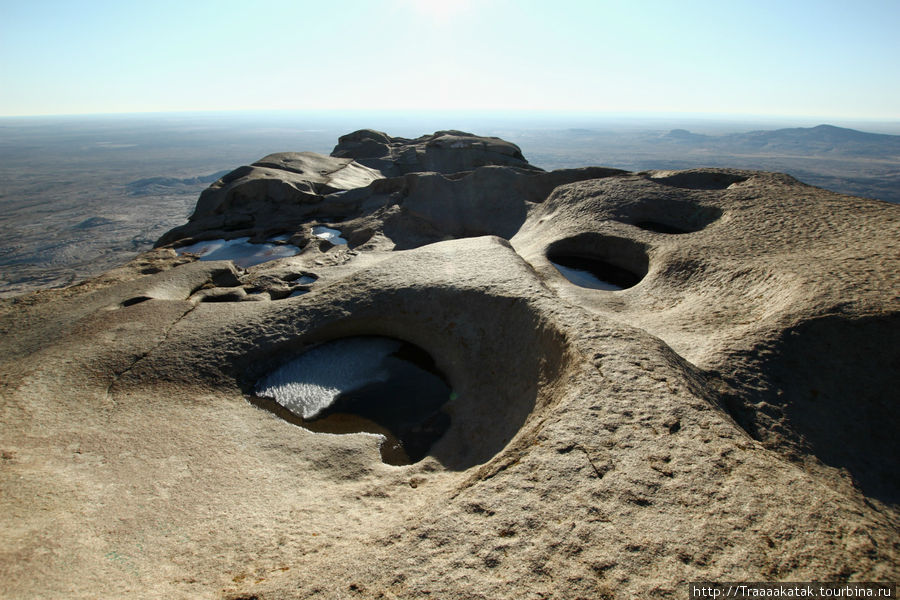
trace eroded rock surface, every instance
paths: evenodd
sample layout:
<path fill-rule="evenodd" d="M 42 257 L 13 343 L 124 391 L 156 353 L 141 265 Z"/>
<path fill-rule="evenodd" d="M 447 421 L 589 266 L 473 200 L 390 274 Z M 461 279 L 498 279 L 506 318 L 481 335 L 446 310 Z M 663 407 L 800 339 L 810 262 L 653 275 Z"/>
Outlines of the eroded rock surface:
<path fill-rule="evenodd" d="M 361 164 L 374 168 L 389 176 L 428 171 L 449 174 L 489 165 L 511 166 L 531 170 L 537 169 L 526 161 L 518 146 L 498 138 L 487 138 L 456 130 L 441 131 L 412 140 L 404 138 L 395 138 L 374 130 L 361 130 L 341 137 L 331 155 L 340 158 L 350 158 Z"/>
<path fill-rule="evenodd" d="M 900 207 L 809 187 L 785 175 L 722 169 L 633 173 L 595 167 L 546 173 L 529 165 L 513 144 L 454 131 L 406 140 L 367 130 L 343 137 L 330 158 L 308 153 L 278 153 L 227 175 L 204 192 L 189 223 L 163 236 L 156 249 L 97 279 L 70 288 L 40 292 L 0 303 L 2 532 L 0 595 L 6 597 L 367 598 L 683 598 L 687 581 L 897 581 L 900 535 L 896 384 L 900 370 Z M 397 339 L 425 352 L 454 392 L 442 407 L 447 431 L 414 464 L 395 466 L 382 462 L 380 431 L 339 435 L 312 432 L 248 401 L 259 379 L 312 347 L 357 335 Z M 229 261 L 193 261 L 171 249 L 204 239 L 244 237 L 260 242 L 276 235 L 303 249 L 299 254 L 240 270 Z M 561 275 L 552 258 L 631 278 L 620 292 L 580 287 Z M 320 225 L 338 229 L 349 244 L 335 245 L 311 233 Z"/>

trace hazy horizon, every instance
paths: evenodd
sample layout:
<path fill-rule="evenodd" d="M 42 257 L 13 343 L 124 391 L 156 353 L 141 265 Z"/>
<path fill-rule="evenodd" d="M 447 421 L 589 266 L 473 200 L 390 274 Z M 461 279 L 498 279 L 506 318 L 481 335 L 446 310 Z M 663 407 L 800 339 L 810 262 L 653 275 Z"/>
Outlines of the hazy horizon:
<path fill-rule="evenodd" d="M 293 125 L 306 121 L 320 126 L 326 124 L 345 129 L 345 133 L 364 128 L 378 129 L 394 128 L 389 134 L 415 137 L 442 129 L 459 129 L 469 127 L 564 128 L 603 127 L 615 130 L 669 130 L 679 128 L 711 135 L 766 129 L 809 127 L 830 125 L 874 133 L 900 135 L 900 119 L 825 118 L 816 116 L 764 115 L 718 113 L 597 112 L 583 111 L 519 110 L 506 111 L 470 110 L 323 110 L 247 110 L 178 111 L 31 115 L 0 115 L 0 125 L 78 122 L 170 122 L 179 124 L 192 123 L 198 126 L 232 121 L 255 122 L 261 125 Z"/>

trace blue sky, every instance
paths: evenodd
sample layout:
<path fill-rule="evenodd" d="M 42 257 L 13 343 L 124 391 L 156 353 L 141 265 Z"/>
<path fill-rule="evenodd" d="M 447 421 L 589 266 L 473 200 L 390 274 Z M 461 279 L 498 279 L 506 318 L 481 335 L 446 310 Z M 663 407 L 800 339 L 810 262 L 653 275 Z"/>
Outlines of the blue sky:
<path fill-rule="evenodd" d="M 107 113 L 213 110 L 336 109 L 375 110 L 511 110 L 768 115 L 900 120 L 900 0 L 715 0 L 596 0 L 585 2 L 562 0 L 375 0 L 238 2 L 230 0 L 127 1 L 51 0 L 0 0 L 0 115 Z"/>

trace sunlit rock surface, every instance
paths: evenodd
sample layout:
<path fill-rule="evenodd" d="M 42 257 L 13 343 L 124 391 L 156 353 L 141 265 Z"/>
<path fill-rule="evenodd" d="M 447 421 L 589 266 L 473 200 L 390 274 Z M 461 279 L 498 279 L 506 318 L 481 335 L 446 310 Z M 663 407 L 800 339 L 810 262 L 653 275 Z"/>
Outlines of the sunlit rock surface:
<path fill-rule="evenodd" d="M 510 166 L 526 169 L 537 169 L 526 161 L 517 145 L 494 137 L 482 137 L 456 130 L 441 131 L 414 139 L 392 137 L 382 132 L 371 130 L 361 130 L 341 137 L 330 156 L 353 159 L 357 163 L 376 169 L 388 176 L 393 176 L 421 172 L 434 172 L 450 174 L 488 165 Z"/>
<path fill-rule="evenodd" d="M 894 581 L 898 580 L 898 407 L 895 399 L 900 359 L 900 206 L 826 192 L 780 174 L 720 169 L 631 173 L 597 167 L 546 173 L 527 164 L 513 144 L 455 131 L 407 141 L 367 130 L 343 137 L 331 157 L 302 153 L 276 154 L 225 176 L 205 191 L 190 222 L 166 234 L 152 252 L 84 284 L 3 301 L 0 320 L 2 584 L 3 597 L 369 598 L 683 598 L 688 581 Z M 391 461 L 382 450 L 390 432 L 368 417 L 364 427 L 317 431 L 257 401 L 258 384 L 289 359 L 358 336 L 384 336 L 421 352 L 450 389 L 437 421 L 411 421 L 406 433 L 432 436 L 417 459 Z M 276 236 L 300 253 L 244 268 L 227 261 L 192 261 L 172 249 L 216 239 L 263 242 Z M 581 265 L 622 290 L 593 289 L 572 283 L 554 264 Z M 420 407 L 400 381 L 403 403 L 385 405 L 403 415 Z M 318 226 L 338 230 L 347 243 L 337 245 L 313 234 Z"/>

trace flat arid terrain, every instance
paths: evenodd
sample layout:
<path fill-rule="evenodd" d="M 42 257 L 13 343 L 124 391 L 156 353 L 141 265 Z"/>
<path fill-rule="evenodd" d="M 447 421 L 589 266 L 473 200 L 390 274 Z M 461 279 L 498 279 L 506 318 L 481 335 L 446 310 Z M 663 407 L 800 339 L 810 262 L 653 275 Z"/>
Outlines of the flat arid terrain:
<path fill-rule="evenodd" d="M 302 150 L 329 153 L 339 135 L 356 128 L 377 126 L 411 137 L 449 125 L 423 116 L 309 115 L 235 115 L 9 118 L 0 120 L 0 297 L 15 295 L 29 290 L 67 285 L 117 266 L 152 246 L 156 238 L 188 217 L 200 192 L 223 173 L 273 152 Z M 810 184 L 853 195 L 900 203 L 900 136 L 868 133 L 831 126 L 748 130 L 778 124 L 664 120 L 519 119 L 460 116 L 452 126 L 506 139 L 519 145 L 531 163 L 547 170 L 593 165 L 636 171 L 718 166 L 784 172 Z"/>
<path fill-rule="evenodd" d="M 879 196 L 897 172 L 896 138 L 831 127 L 699 133 L 685 127 L 610 133 L 597 128 L 517 129 L 518 135 L 431 129 L 413 134 L 361 129 L 327 139 L 326 127 L 191 129 L 185 123 L 99 130 L 77 125 L 62 144 L 58 128 L 11 132 L 3 149 L 4 288 L 7 294 L 102 274 L 73 285 L 0 299 L 0 598 L 175 598 L 210 600 L 368 599 L 687 599 L 690 582 L 896 582 L 900 577 L 900 408 L 896 400 L 900 351 L 900 204 L 847 194 L 843 182 Z M 823 189 L 783 172 L 802 166 L 837 189 Z M 771 160 L 774 173 L 746 167 Z"/>

